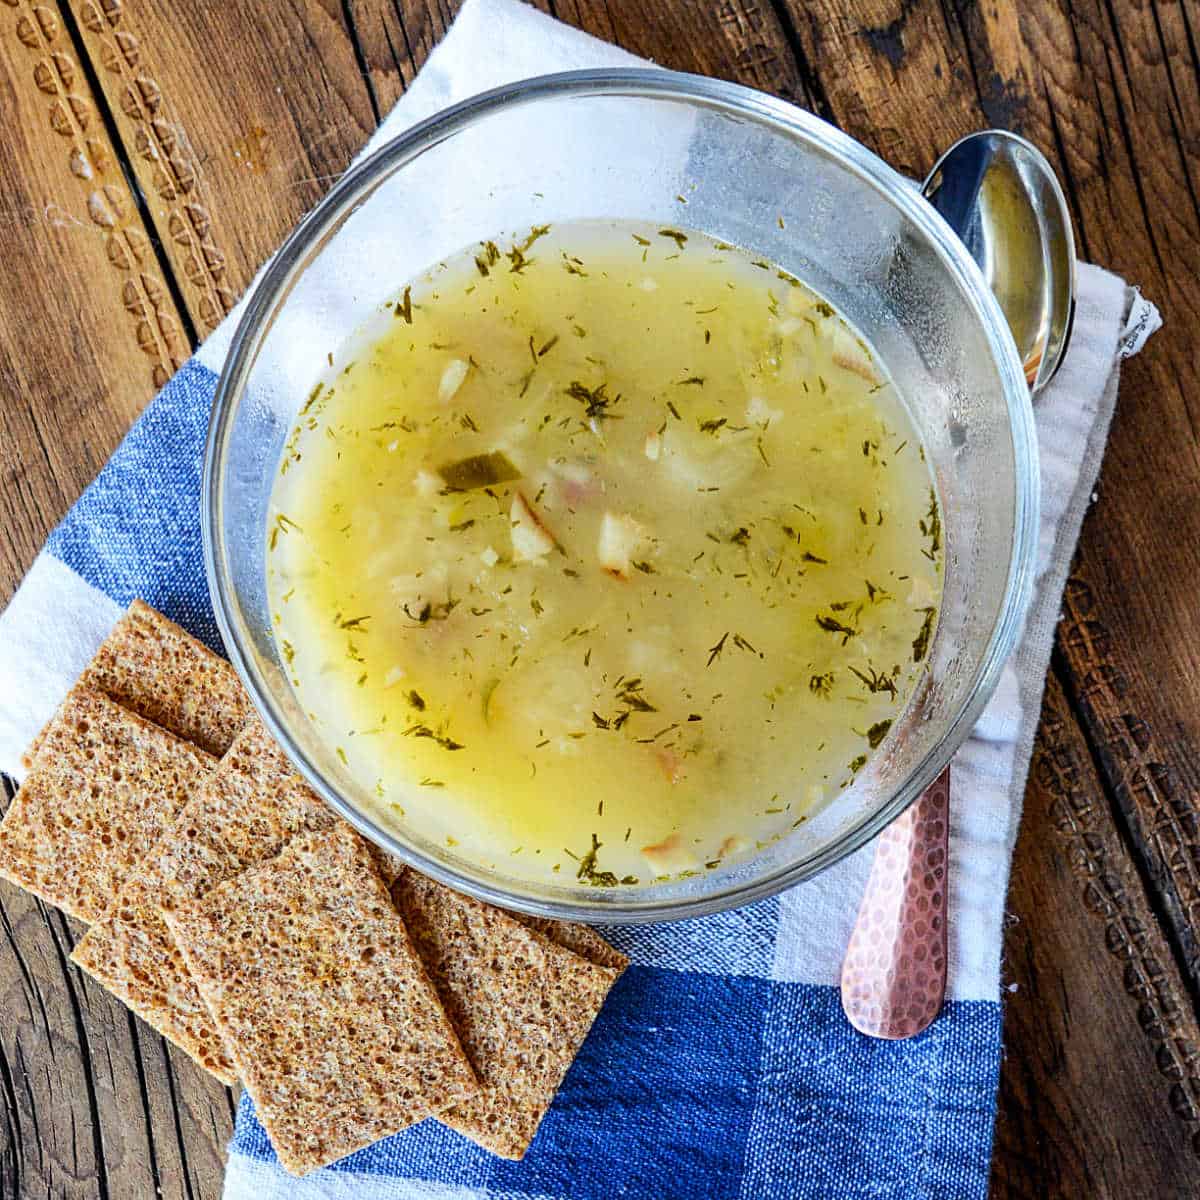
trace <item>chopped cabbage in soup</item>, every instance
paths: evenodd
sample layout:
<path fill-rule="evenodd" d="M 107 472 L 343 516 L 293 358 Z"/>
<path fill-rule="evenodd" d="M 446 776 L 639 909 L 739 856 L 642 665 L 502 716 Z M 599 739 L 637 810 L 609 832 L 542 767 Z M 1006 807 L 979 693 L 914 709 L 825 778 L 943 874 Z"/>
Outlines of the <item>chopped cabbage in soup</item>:
<path fill-rule="evenodd" d="M 519 876 L 596 886 L 649 881 L 709 868 L 782 835 L 853 778 L 885 739 L 920 679 L 936 622 L 944 551 L 938 501 L 919 439 L 903 402 L 867 346 L 828 304 L 784 271 L 694 231 L 592 222 L 535 228 L 526 235 L 474 245 L 411 282 L 311 391 L 285 448 L 269 518 L 268 580 L 277 639 L 300 701 L 386 817 L 473 860 Z"/>

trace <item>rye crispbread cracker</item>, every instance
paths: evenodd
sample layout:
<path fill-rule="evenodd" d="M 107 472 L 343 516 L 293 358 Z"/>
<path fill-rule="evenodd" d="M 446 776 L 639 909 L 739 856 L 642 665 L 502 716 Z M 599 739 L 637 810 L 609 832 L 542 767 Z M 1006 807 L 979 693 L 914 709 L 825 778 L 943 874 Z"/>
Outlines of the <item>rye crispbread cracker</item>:
<path fill-rule="evenodd" d="M 0 875 L 88 923 L 103 917 L 126 879 L 159 840 L 177 812 L 209 776 L 217 762 L 210 755 L 98 693 L 79 687 L 70 692 L 45 730 L 40 751 L 0 825 Z"/>
<path fill-rule="evenodd" d="M 103 694 L 128 709 L 214 755 L 223 754 L 253 709 L 233 667 L 180 627 L 137 598 L 113 628 L 75 684 Z M 44 728 L 23 756 L 23 764 L 29 769 L 45 735 Z"/>
<path fill-rule="evenodd" d="M 399 877 L 407 867 L 403 860 L 393 853 L 371 843 L 368 843 L 380 874 L 386 884 L 390 887 Z"/>
<path fill-rule="evenodd" d="M 393 897 L 483 1088 L 475 1097 L 437 1116 L 439 1121 L 496 1154 L 509 1159 L 521 1159 L 620 971 L 592 963 L 522 924 L 505 911 L 460 894 L 407 869 L 393 887 Z"/>
<path fill-rule="evenodd" d="M 168 914 L 176 903 L 194 901 L 215 883 L 277 855 L 297 832 L 324 829 L 343 822 L 306 783 L 257 717 L 251 717 L 222 759 L 208 789 L 181 813 L 175 835 L 165 840 L 149 864 L 161 885 L 158 906 Z M 389 884 L 404 865 L 394 855 L 367 844 L 380 873 Z"/>
<path fill-rule="evenodd" d="M 158 910 L 154 885 L 145 875 L 137 875 L 121 890 L 116 903 L 77 943 L 70 958 L 164 1037 L 171 1041 L 224 1084 L 231 1087 L 238 1079 L 225 1043 L 187 969 L 174 938 Z"/>
<path fill-rule="evenodd" d="M 236 1079 L 234 1068 L 207 1007 L 185 967 L 163 912 L 202 897 L 216 883 L 276 856 L 297 832 L 330 828 L 338 819 L 303 782 L 257 718 L 248 721 L 205 785 L 197 791 L 138 872 L 128 881 L 111 910 L 95 923 L 76 947 L 71 958 L 160 1032 L 224 1082 Z"/>
<path fill-rule="evenodd" d="M 623 971 L 629 964 L 629 958 L 611 945 L 591 927 L 583 924 L 534 916 L 513 911 L 511 915 L 528 927 L 593 963 Z"/>
<path fill-rule="evenodd" d="M 250 719 L 221 760 L 209 785 L 182 811 L 170 837 L 163 842 L 147 865 L 159 888 L 158 906 L 168 915 L 177 903 L 190 903 L 202 896 L 215 884 L 278 855 L 285 845 L 299 832 L 329 828 L 340 820 L 293 769 L 289 760 L 257 718 Z"/>
<path fill-rule="evenodd" d="M 189 967 L 232 1051 L 234 1061 L 282 1164 L 293 1174 L 306 1173 L 466 1099 L 478 1089 L 472 1071 L 362 838 L 341 822 L 327 830 L 298 834 L 276 858 L 213 887 L 201 900 L 174 910 L 172 927 Z"/>

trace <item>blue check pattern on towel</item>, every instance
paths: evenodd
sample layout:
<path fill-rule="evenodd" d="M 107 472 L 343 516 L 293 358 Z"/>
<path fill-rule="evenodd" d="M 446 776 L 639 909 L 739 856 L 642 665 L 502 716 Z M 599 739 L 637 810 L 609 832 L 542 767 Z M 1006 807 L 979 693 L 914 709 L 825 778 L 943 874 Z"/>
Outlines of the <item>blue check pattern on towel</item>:
<path fill-rule="evenodd" d="M 927 1033 L 895 1044 L 863 1037 L 846 1023 L 836 987 L 772 979 L 782 936 L 800 938 L 803 930 L 782 930 L 778 898 L 736 911 L 684 923 L 612 930 L 608 936 L 634 960 L 611 995 L 524 1162 L 502 1162 L 431 1120 L 379 1143 L 302 1182 L 283 1175 L 247 1096 L 241 1100 L 231 1154 L 230 1177 L 269 1170 L 257 1196 L 427 1196 L 657 1200 L 888 1197 L 958 1200 L 986 1197 L 1000 1053 L 1000 1004 L 992 1001 L 952 1001 Z M 203 569 L 199 523 L 200 460 L 216 375 L 195 360 L 184 366 L 138 421 L 112 459 L 53 534 L 47 551 L 121 606 L 139 595 L 219 649 Z"/>

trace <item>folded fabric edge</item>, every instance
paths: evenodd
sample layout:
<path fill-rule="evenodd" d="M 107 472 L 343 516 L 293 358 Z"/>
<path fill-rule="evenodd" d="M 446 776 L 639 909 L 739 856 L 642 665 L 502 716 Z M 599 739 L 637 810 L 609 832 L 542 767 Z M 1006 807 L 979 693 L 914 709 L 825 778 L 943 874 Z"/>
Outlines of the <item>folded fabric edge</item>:
<path fill-rule="evenodd" d="M 25 775 L 20 756 L 51 715 L 122 613 L 122 607 L 45 549 L 38 556 L 7 607 L 0 614 L 0 694 L 5 698 L 0 710 L 0 771 L 20 781 Z"/>
<path fill-rule="evenodd" d="M 1122 288 L 1125 300 L 1110 331 L 1112 361 L 1108 378 L 1099 397 L 1074 486 L 1057 525 L 1049 562 L 1039 578 L 1022 641 L 1017 653 L 1022 716 L 1016 742 L 1015 761 L 1021 766 L 1010 781 L 1010 862 L 1019 829 L 1032 754 L 1040 722 L 1049 661 L 1062 612 L 1064 592 L 1085 519 L 1095 495 L 1117 401 L 1122 361 L 1142 351 L 1147 340 L 1163 325 L 1157 307 L 1142 296 L 1139 289 L 1102 268 L 1081 263 L 1080 272 L 1094 277 L 1096 291 L 1111 294 Z M 1007 912 L 1008 872 L 1005 881 L 1005 907 Z M 1042 670 L 1031 670 L 1034 664 L 1042 664 Z"/>

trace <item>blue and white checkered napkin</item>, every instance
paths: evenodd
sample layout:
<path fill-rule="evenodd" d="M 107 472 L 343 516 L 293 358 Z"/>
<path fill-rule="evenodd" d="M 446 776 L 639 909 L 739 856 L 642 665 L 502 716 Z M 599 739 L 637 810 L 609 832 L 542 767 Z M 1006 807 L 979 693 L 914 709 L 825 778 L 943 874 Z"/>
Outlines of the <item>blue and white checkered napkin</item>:
<path fill-rule="evenodd" d="M 979 727 L 954 762 L 949 999 L 943 1016 L 922 1036 L 899 1044 L 871 1040 L 855 1032 L 842 1016 L 837 988 L 839 966 L 870 863 L 870 848 L 789 893 L 738 911 L 680 924 L 614 930 L 611 937 L 633 960 L 608 1002 L 523 1163 L 501 1162 L 434 1122 L 426 1122 L 297 1182 L 281 1171 L 247 1097 L 242 1098 L 227 1174 L 226 1200 L 433 1197 L 612 1199 L 828 1197 L 982 1198 L 986 1195 L 1001 1046 L 1000 961 L 1004 897 L 1030 752 L 1065 574 L 1097 475 L 1116 396 L 1119 360 L 1136 351 L 1159 324 L 1157 311 L 1114 275 L 1084 266 L 1074 338 L 1067 362 L 1037 408 L 1043 491 L 1038 587 L 1023 641 Z M 211 396 L 236 318 L 234 313 L 151 404 L 101 474 L 56 529 L 0 622 L 0 769 L 20 774 L 19 756 L 128 602 L 139 595 L 215 645 L 217 640 L 203 572 L 198 517 L 201 454 Z M 637 61 L 511 0 L 468 0 L 451 30 L 367 149 L 447 105 L 502 82 L 549 71 Z"/>

